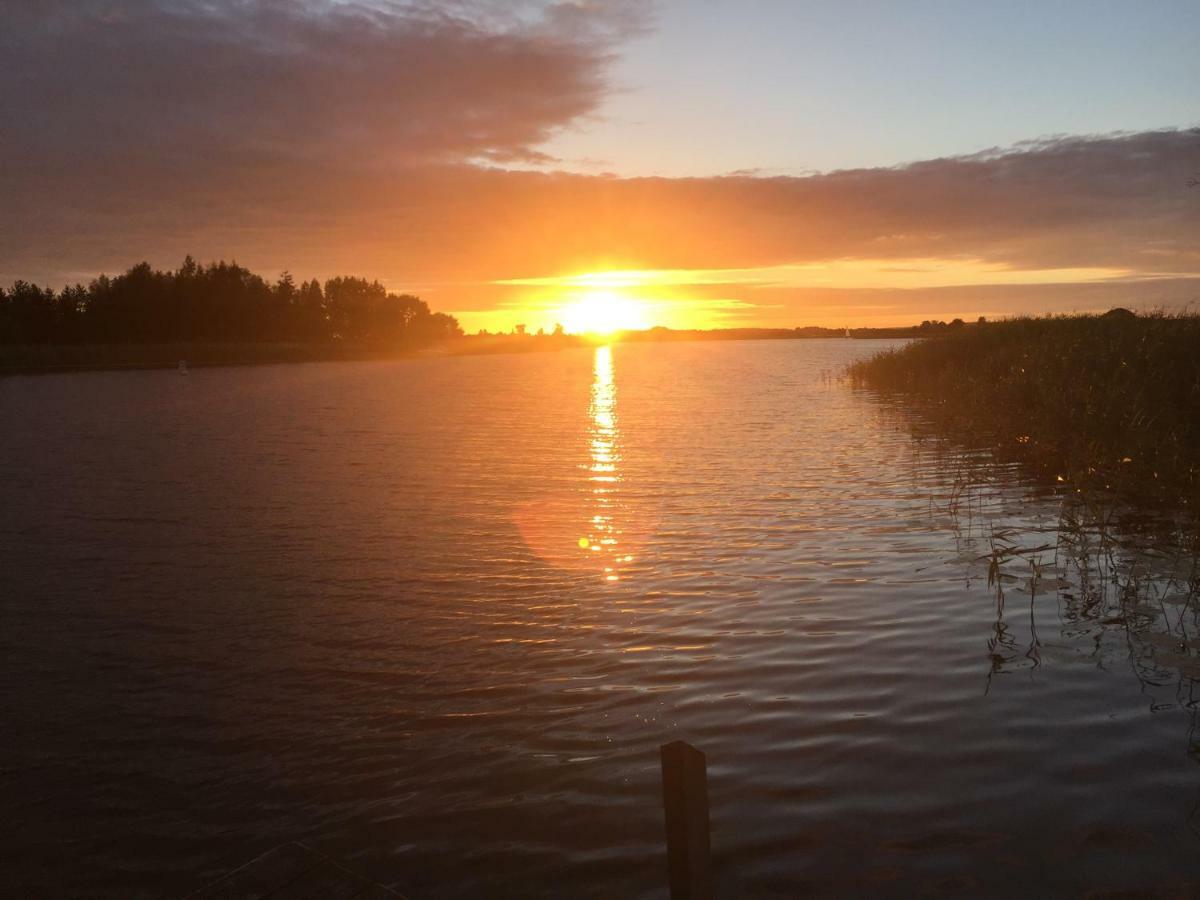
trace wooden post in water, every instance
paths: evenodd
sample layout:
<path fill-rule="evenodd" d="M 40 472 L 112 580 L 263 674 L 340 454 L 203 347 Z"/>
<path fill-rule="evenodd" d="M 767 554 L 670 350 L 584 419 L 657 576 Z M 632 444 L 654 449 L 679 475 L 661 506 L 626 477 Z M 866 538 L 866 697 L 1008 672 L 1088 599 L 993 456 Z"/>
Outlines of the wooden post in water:
<path fill-rule="evenodd" d="M 661 746 L 663 796 L 667 836 L 670 894 L 671 900 L 712 900 L 712 891 L 710 873 L 710 829 L 705 754 L 684 742 L 676 741 Z"/>

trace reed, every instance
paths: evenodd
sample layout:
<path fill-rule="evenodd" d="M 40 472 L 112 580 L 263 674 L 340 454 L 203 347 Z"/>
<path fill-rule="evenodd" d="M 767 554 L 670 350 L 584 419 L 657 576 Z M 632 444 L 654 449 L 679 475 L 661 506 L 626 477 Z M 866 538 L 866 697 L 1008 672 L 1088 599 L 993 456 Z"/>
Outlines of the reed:
<path fill-rule="evenodd" d="M 1118 314 L 1025 319 L 960 327 L 857 363 L 847 372 L 853 386 L 879 398 L 912 429 L 915 444 L 945 476 L 934 512 L 950 516 L 959 557 L 973 558 L 994 597 L 995 618 L 987 643 L 987 691 L 994 675 L 1016 667 L 1039 667 L 1042 659 L 1036 610 L 1041 596 L 1057 595 L 1058 621 L 1074 636 L 1091 636 L 1098 665 L 1115 656 L 1127 658 L 1145 690 L 1164 695 L 1158 701 L 1195 709 L 1200 688 L 1200 316 Z M 1036 494 L 1059 499 L 1057 521 L 1028 521 L 1016 506 L 1015 519 L 994 489 L 1010 479 L 1014 463 Z M 1010 611 L 1009 590 L 1028 594 L 1028 626 L 1021 629 Z M 1189 736 L 1189 751 L 1200 755 L 1200 746 Z"/>
<path fill-rule="evenodd" d="M 1026 318 L 959 327 L 851 365 L 847 373 L 853 386 L 913 403 L 934 428 L 961 442 L 991 448 L 999 458 L 1023 462 L 1047 482 L 1086 493 L 1097 489 L 1139 501 L 1168 501 L 1196 508 L 1200 495 L 1200 315 L 1138 315 L 1116 309 L 1106 314 Z"/>

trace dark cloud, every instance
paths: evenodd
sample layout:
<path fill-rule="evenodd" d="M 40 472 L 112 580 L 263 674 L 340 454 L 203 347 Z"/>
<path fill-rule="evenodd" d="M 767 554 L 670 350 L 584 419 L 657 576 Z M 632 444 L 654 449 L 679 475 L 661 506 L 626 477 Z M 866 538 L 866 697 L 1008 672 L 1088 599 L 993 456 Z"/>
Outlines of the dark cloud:
<path fill-rule="evenodd" d="M 0 46 L 6 74 L 0 81 L 0 108 L 17 133 L 3 143 L 0 158 L 6 165 L 86 164 L 99 158 L 126 161 L 165 156 L 205 168 L 236 160 L 302 161 L 385 171 L 395 165 L 483 157 L 501 160 L 537 158 L 537 147 L 557 128 L 594 109 L 605 92 L 604 67 L 615 41 L 641 19 L 626 5 L 456 3 L 380 4 L 260 0 L 0 0 Z"/>

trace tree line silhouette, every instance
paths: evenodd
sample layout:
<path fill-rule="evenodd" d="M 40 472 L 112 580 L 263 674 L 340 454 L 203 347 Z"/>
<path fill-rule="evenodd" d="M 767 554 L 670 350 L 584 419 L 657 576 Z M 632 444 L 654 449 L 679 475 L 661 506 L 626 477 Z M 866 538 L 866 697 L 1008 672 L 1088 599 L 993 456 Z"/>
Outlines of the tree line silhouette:
<path fill-rule="evenodd" d="M 320 284 L 316 279 L 297 284 L 287 271 L 273 284 L 237 264 L 222 262 L 201 266 L 189 255 L 177 271 L 159 271 L 144 262 L 113 278 L 102 275 L 86 285 L 66 286 L 59 292 L 20 280 L 0 293 L 0 344 L 82 344 L 184 342 L 283 342 L 371 344 L 416 347 L 463 335 L 455 317 L 430 311 L 426 303 L 412 295 L 390 293 L 380 282 L 353 277 L 337 277 Z"/>

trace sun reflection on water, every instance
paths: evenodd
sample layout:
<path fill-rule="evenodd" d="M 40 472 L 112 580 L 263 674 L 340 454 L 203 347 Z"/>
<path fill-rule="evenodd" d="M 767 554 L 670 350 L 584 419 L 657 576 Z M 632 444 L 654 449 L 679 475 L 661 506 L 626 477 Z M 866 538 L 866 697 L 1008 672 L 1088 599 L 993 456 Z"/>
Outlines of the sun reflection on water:
<path fill-rule="evenodd" d="M 639 548 L 645 546 L 653 523 L 646 510 L 623 495 L 622 453 L 617 411 L 617 389 L 612 345 L 600 345 L 593 350 L 592 379 L 586 418 L 581 415 L 582 459 L 578 464 L 583 482 L 577 488 L 557 491 L 517 505 L 513 518 L 527 546 L 543 561 L 564 569 L 597 574 L 607 582 L 616 582 L 632 572 Z"/>
<path fill-rule="evenodd" d="M 616 416 L 616 388 L 613 373 L 612 350 L 610 344 L 595 348 L 590 409 L 590 464 L 588 468 L 594 512 L 586 534 L 579 539 L 580 548 L 597 555 L 607 581 L 618 581 L 618 563 L 632 561 L 632 556 L 620 557 L 620 533 L 613 516 L 620 476 L 617 465 L 620 460 Z"/>

